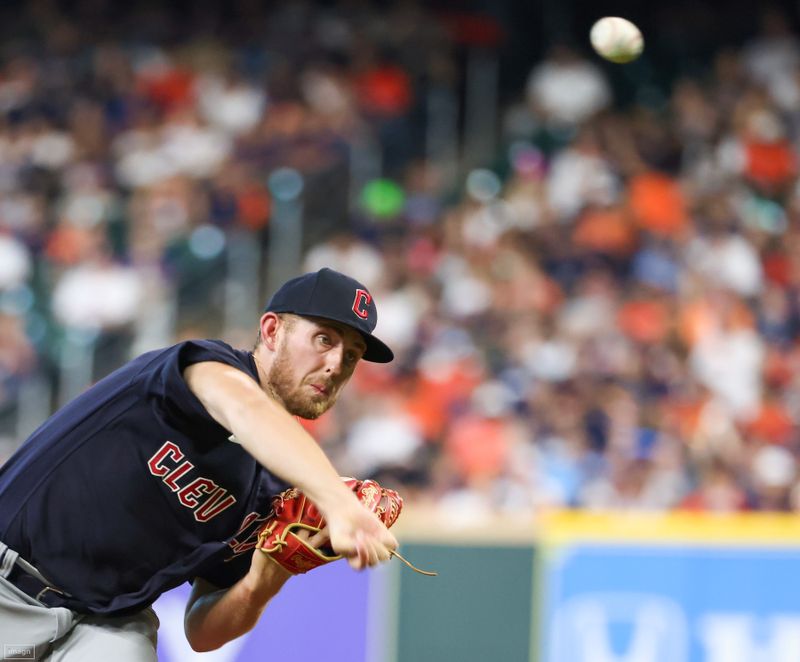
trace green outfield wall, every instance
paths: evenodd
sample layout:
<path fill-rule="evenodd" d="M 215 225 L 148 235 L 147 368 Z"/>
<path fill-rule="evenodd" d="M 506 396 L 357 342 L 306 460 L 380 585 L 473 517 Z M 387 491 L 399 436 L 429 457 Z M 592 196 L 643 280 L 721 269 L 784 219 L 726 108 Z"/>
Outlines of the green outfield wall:
<path fill-rule="evenodd" d="M 438 570 L 436 579 L 418 575 L 398 563 L 391 564 L 391 577 L 384 599 L 387 615 L 384 647 L 370 662 L 652 662 L 797 662 L 800 652 L 800 519 L 792 515 L 596 514 L 564 512 L 534 519 L 505 518 L 456 527 L 437 521 L 435 517 L 410 514 L 398 533 L 406 556 L 417 566 Z"/>

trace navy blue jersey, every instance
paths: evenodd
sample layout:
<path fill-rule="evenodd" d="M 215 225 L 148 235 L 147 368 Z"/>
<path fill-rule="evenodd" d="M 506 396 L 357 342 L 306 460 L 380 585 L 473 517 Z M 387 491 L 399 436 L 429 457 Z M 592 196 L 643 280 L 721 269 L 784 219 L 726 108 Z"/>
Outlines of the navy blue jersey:
<path fill-rule="evenodd" d="M 181 373 L 188 364 L 213 360 L 234 366 L 258 380 L 252 355 L 217 341 L 191 341 L 142 355 L 94 385 L 47 420 L 0 469 L 0 539 L 33 564 L 58 587 L 70 593 L 79 601 L 78 610 L 102 614 L 125 613 L 149 605 L 164 591 L 199 576 L 221 587 L 229 587 L 247 572 L 258 526 L 269 513 L 271 497 L 289 486 L 259 465 L 207 412 L 185 383 Z"/>

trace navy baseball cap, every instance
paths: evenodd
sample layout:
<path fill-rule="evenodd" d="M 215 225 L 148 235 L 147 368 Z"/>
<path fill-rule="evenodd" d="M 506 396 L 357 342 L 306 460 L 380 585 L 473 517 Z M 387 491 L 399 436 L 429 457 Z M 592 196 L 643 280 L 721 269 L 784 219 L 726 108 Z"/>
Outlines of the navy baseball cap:
<path fill-rule="evenodd" d="M 340 322 L 358 331 L 362 336 L 366 344 L 366 350 L 362 358 L 367 361 L 385 363 L 392 361 L 394 357 L 392 350 L 384 343 L 372 334 L 377 322 L 377 309 L 373 298 L 364 285 L 352 278 L 328 268 L 323 268 L 317 272 L 305 274 L 288 281 L 277 290 L 266 306 L 265 312 L 286 313 L 323 318 Z"/>

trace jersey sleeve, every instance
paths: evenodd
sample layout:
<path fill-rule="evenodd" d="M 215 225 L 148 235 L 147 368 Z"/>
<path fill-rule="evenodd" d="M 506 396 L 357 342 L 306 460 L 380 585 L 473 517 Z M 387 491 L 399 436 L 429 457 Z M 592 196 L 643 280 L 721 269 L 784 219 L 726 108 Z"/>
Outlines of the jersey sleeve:
<path fill-rule="evenodd" d="M 236 368 L 254 378 L 253 369 L 249 363 L 247 353 L 235 350 L 224 342 L 213 340 L 191 340 L 174 345 L 158 355 L 156 359 L 148 364 L 137 377 L 146 397 L 155 401 L 165 416 L 184 421 L 193 425 L 208 424 L 214 432 L 221 433 L 225 430 L 210 415 L 199 400 L 189 388 L 183 376 L 185 368 L 196 363 L 211 361 L 223 363 Z"/>

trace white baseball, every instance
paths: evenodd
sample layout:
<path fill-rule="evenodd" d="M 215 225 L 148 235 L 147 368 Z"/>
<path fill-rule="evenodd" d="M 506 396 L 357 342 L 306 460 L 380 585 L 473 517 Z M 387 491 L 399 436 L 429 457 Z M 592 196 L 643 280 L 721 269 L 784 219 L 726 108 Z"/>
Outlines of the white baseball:
<path fill-rule="evenodd" d="M 644 45 L 643 35 L 637 26 L 629 20 L 619 17 L 604 17 L 595 22 L 590 31 L 590 41 L 595 51 L 606 60 L 617 63 L 625 63 L 634 60 L 642 53 Z"/>

